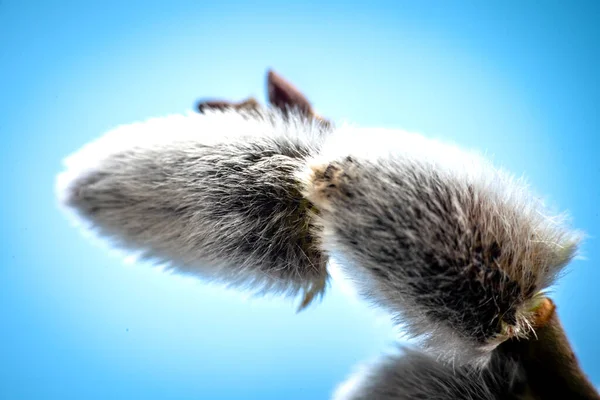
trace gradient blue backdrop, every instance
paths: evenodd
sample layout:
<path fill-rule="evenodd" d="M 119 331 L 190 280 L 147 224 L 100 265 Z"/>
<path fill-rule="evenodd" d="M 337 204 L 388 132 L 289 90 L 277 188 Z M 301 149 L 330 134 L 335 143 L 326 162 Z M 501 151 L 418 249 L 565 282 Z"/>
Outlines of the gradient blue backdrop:
<path fill-rule="evenodd" d="M 600 51 L 599 2 L 478 2 L 340 2 L 303 1 L 299 3 L 194 1 L 0 1 L 0 113 L 2 197 L 0 201 L 0 399 L 325 399 L 358 361 L 376 356 L 394 342 L 389 323 L 360 303 L 348 299 L 336 284 L 321 305 L 295 316 L 295 303 L 274 299 L 247 300 L 243 296 L 192 280 L 164 274 L 145 265 L 127 266 L 81 236 L 55 208 L 53 185 L 63 157 L 115 125 L 190 109 L 199 96 L 217 96 L 239 99 L 252 94 L 264 100 L 264 72 L 271 65 L 309 94 L 316 108 L 331 118 L 418 131 L 487 151 L 501 164 L 530 178 L 534 188 L 559 209 L 569 209 L 575 225 L 590 234 L 583 251 L 588 260 L 576 260 L 555 294 L 562 319 L 585 368 L 595 383 L 600 385 L 600 349 L 597 338 L 600 326 L 599 259 Z"/>

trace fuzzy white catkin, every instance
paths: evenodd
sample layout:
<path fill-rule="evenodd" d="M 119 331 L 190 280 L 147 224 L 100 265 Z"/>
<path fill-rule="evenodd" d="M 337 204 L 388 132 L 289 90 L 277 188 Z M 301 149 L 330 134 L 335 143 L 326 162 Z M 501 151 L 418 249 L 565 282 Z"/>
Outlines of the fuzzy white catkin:
<path fill-rule="evenodd" d="M 521 367 L 513 360 L 498 357 L 494 359 L 490 366 L 482 371 L 467 365 L 455 366 L 450 363 L 439 361 L 432 357 L 413 349 L 404 349 L 401 353 L 391 354 L 369 363 L 365 363 L 355 370 L 349 378 L 337 387 L 332 396 L 332 400 L 413 400 L 417 399 L 438 400 L 519 400 L 526 389 L 526 377 Z"/>

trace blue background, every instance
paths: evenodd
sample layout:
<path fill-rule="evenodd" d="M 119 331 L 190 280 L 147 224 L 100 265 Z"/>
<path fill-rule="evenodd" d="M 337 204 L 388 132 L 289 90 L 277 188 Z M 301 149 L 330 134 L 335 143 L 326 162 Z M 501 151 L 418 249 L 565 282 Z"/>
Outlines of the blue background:
<path fill-rule="evenodd" d="M 295 316 L 295 303 L 278 299 L 245 299 L 242 295 L 187 278 L 169 275 L 143 265 L 126 265 L 79 234 L 56 208 L 53 187 L 63 157 L 115 125 L 190 109 L 197 98 L 211 96 L 240 99 L 252 94 L 263 100 L 265 68 L 273 67 L 307 93 L 317 109 L 335 120 L 347 119 L 359 124 L 406 128 L 489 152 L 497 162 L 528 177 L 536 191 L 546 196 L 553 206 L 571 211 L 574 225 L 590 234 L 582 250 L 586 260 L 575 260 L 554 295 L 561 316 L 585 370 L 596 384 L 600 384 L 599 299 L 600 220 L 598 206 L 600 198 L 600 31 L 598 2 L 500 2 L 384 1 L 324 3 L 320 1 L 284 2 L 166 1 L 0 1 L 0 158 L 2 190 L 0 213 L 0 399 L 326 399 L 359 361 L 372 358 L 393 343 L 394 334 L 387 319 L 345 295 L 337 284 L 320 305 Z"/>

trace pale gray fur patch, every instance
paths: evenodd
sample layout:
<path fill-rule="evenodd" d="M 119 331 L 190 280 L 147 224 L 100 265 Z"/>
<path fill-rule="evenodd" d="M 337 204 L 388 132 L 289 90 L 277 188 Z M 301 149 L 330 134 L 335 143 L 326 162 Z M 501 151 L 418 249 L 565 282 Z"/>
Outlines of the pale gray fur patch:
<path fill-rule="evenodd" d="M 517 400 L 526 388 L 524 373 L 515 362 L 508 360 L 498 360 L 488 369 L 482 371 L 466 366 L 454 367 L 450 364 L 439 361 L 423 353 L 406 348 L 402 354 L 389 355 L 383 359 L 369 365 L 364 365 L 347 380 L 337 388 L 332 398 L 334 400 Z"/>
<path fill-rule="evenodd" d="M 57 180 L 58 195 L 64 207 L 74 211 L 87 227 L 120 248 L 141 253 L 142 257 L 167 266 L 180 273 L 188 273 L 238 286 L 249 288 L 258 293 L 269 291 L 294 295 L 300 290 L 322 292 L 327 278 L 325 266 L 327 258 L 319 249 L 313 226 L 308 214 L 309 203 L 299 194 L 299 185 L 293 176 L 320 142 L 321 133 L 318 126 L 298 118 L 284 118 L 276 111 L 264 112 L 250 119 L 244 112 L 216 112 L 200 115 L 172 116 L 119 127 L 84 148 L 66 160 L 66 169 Z"/>

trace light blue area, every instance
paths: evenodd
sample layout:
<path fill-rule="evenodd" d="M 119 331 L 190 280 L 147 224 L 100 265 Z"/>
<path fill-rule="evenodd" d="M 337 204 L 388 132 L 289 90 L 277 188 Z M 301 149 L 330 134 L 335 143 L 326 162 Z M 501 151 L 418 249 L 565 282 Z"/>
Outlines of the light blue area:
<path fill-rule="evenodd" d="M 600 384 L 599 309 L 600 160 L 600 33 L 598 2 L 432 2 L 297 2 L 113 1 L 47 1 L 1 0 L 0 5 L 0 113 L 2 201 L 0 231 L 0 399 L 325 399 L 360 360 L 372 358 L 392 343 L 388 325 L 371 312 L 347 299 L 336 286 L 320 305 L 296 316 L 295 304 L 274 299 L 245 300 L 241 295 L 193 280 L 169 275 L 143 265 L 127 266 L 73 230 L 55 206 L 53 186 L 62 158 L 115 125 L 190 109 L 198 97 L 219 96 L 238 100 L 253 94 L 264 100 L 264 72 L 271 65 L 308 94 L 318 110 L 335 120 L 348 119 L 359 124 L 400 127 L 443 138 L 493 154 L 497 162 L 530 178 L 533 188 L 559 209 L 570 210 L 575 225 L 590 234 L 582 252 L 588 260 L 575 262 L 555 293 L 561 317 L 585 369 L 595 383 Z"/>

